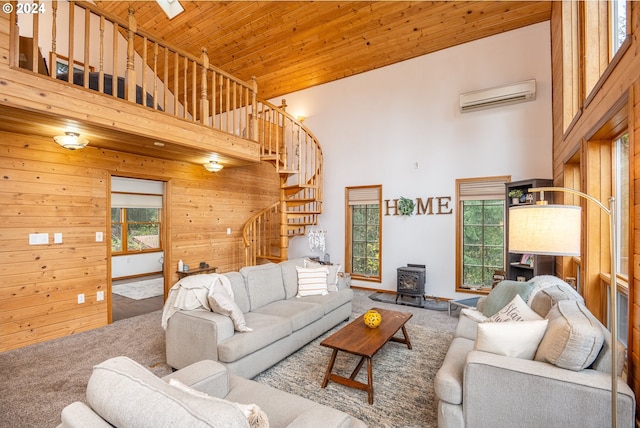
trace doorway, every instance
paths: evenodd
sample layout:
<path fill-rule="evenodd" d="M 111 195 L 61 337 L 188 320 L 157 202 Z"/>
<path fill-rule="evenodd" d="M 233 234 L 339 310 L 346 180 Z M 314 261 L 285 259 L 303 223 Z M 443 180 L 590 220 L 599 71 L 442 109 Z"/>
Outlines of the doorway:
<path fill-rule="evenodd" d="M 165 222 L 163 208 L 165 185 L 164 181 L 111 176 L 110 221 L 111 242 L 110 249 L 111 283 L 111 322 L 113 322 L 162 309 L 164 302 L 165 281 L 164 276 L 164 246 Z"/>

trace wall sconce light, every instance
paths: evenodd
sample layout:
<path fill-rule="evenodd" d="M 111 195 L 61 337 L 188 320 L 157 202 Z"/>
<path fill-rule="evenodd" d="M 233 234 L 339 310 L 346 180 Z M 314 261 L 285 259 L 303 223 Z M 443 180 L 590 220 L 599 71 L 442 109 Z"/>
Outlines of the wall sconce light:
<path fill-rule="evenodd" d="M 224 167 L 224 166 L 216 161 L 210 161 L 210 162 L 203 164 L 203 166 L 207 171 L 212 172 L 217 172 L 221 171 Z"/>
<path fill-rule="evenodd" d="M 85 148 L 89 142 L 89 140 L 85 138 L 80 137 L 78 133 L 74 132 L 66 132 L 65 135 L 55 136 L 53 137 L 54 141 L 62 147 L 71 150 L 75 150 Z"/>

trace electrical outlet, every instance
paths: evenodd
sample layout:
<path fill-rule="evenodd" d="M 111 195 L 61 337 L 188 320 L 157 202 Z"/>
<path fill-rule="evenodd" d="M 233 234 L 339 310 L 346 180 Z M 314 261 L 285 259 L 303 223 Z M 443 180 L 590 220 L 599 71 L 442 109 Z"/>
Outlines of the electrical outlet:
<path fill-rule="evenodd" d="M 79 304 L 81 304 L 85 303 L 85 297 L 84 293 L 82 293 L 77 295 L 77 303 Z"/>
<path fill-rule="evenodd" d="M 98 291 L 96 296 L 96 300 L 99 301 L 103 301 L 104 299 L 104 291 Z"/>
<path fill-rule="evenodd" d="M 231 233 L 231 228 L 227 228 L 227 235 L 230 235 Z"/>
<path fill-rule="evenodd" d="M 103 242 L 103 232 L 96 232 L 95 236 L 96 242 Z"/>

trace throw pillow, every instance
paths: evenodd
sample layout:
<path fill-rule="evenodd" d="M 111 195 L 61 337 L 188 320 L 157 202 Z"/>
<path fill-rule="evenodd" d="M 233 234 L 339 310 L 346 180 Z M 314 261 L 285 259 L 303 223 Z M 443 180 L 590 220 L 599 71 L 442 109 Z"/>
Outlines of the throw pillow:
<path fill-rule="evenodd" d="M 253 428 L 269 428 L 268 416 L 255 404 L 249 404 L 247 405 L 226 400 L 211 396 L 188 386 L 173 378 L 169 380 L 169 384 L 186 393 L 213 401 L 220 401 L 230 403 L 241 410 L 246 417 L 250 427 Z"/>
<path fill-rule="evenodd" d="M 584 305 L 584 300 L 580 294 L 567 283 L 561 279 L 552 275 L 541 275 L 535 277 L 527 282 L 534 284 L 534 286 L 527 302 L 530 307 L 539 314 L 544 317 L 557 302 L 563 300 L 576 300 Z"/>
<path fill-rule="evenodd" d="M 342 268 L 340 264 L 328 265 L 323 265 L 319 263 L 306 259 L 305 258 L 304 265 L 305 268 L 319 268 L 326 267 L 328 270 L 328 276 L 327 283 L 329 292 L 338 291 L 338 273 Z"/>
<path fill-rule="evenodd" d="M 526 321 L 541 320 L 543 318 L 530 308 L 520 296 L 521 295 L 516 294 L 512 301 L 494 315 L 489 318 L 489 321 L 494 322 L 521 321 Z"/>
<path fill-rule="evenodd" d="M 327 284 L 328 270 L 326 267 L 318 268 L 308 268 L 296 267 L 298 278 L 298 292 L 297 297 L 301 297 L 315 295 L 324 295 L 328 294 Z"/>
<path fill-rule="evenodd" d="M 235 330 L 239 332 L 249 332 L 253 330 L 247 326 L 245 320 L 244 315 L 239 307 L 229 295 L 225 287 L 220 282 L 216 282 L 209 290 L 207 297 L 209 305 L 214 312 L 230 317 L 233 322 Z"/>
<path fill-rule="evenodd" d="M 533 321 L 511 322 L 487 322 L 478 324 L 477 338 L 473 349 L 495 354 L 518 358 L 532 360 L 547 328 L 548 320 L 537 320 Z"/>
<path fill-rule="evenodd" d="M 545 361 L 562 368 L 577 371 L 583 370 L 591 365 L 597 357 L 602 347 L 604 340 L 604 335 L 600 323 L 581 302 L 573 300 L 562 300 L 552 307 L 547 316 L 549 327 L 534 358 L 539 361 Z"/>
<path fill-rule="evenodd" d="M 484 302 L 483 309 L 483 314 L 488 317 L 492 316 L 508 304 L 515 296 L 517 293 L 526 302 L 533 287 L 533 284 L 508 280 L 503 280 L 489 293 Z"/>

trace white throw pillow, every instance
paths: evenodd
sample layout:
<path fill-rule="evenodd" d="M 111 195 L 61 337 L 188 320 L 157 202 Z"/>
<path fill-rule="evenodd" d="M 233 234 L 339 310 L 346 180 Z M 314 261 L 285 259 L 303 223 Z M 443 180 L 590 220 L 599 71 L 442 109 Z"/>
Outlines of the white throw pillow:
<path fill-rule="evenodd" d="M 315 268 L 304 268 L 296 266 L 298 278 L 298 292 L 297 297 L 301 297 L 315 295 L 324 295 L 328 294 L 328 287 L 327 283 L 328 271 L 327 267 Z"/>
<path fill-rule="evenodd" d="M 465 316 L 474 321 L 478 323 L 481 323 L 486 322 L 490 320 L 490 318 L 485 316 L 484 314 L 476 309 L 468 308 L 463 308 L 461 311 L 461 316 Z"/>
<path fill-rule="evenodd" d="M 532 360 L 543 337 L 547 327 L 548 320 L 542 320 L 515 322 L 487 322 L 478 324 L 477 337 L 475 342 L 474 349 L 495 354 L 524 359 Z"/>
<path fill-rule="evenodd" d="M 325 267 L 328 269 L 327 288 L 328 292 L 338 291 L 338 272 L 340 272 L 342 267 L 340 264 L 327 265 L 323 265 L 317 262 L 306 259 L 304 261 L 304 268 L 320 268 Z"/>
<path fill-rule="evenodd" d="M 211 287 L 207 296 L 208 302 L 213 312 L 215 312 L 230 317 L 234 324 L 235 330 L 239 332 L 249 332 L 253 330 L 246 325 L 244 315 L 239 307 L 229 295 L 225 287 L 220 282 L 216 282 Z"/>
<path fill-rule="evenodd" d="M 489 318 L 489 321 L 494 322 L 524 321 L 542 320 L 543 318 L 530 308 L 522 298 L 517 293 L 514 298 L 506 306 Z"/>
<path fill-rule="evenodd" d="M 249 424 L 250 428 L 269 428 L 268 416 L 255 404 L 248 404 L 248 405 L 230 401 L 211 396 L 188 386 L 176 379 L 173 378 L 169 380 L 169 384 L 186 393 L 213 401 L 221 401 L 229 403 L 241 410 L 246 417 Z"/>

